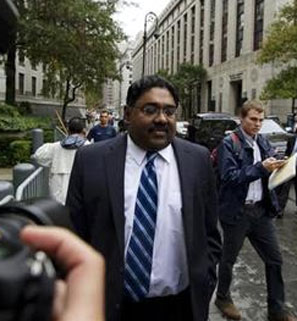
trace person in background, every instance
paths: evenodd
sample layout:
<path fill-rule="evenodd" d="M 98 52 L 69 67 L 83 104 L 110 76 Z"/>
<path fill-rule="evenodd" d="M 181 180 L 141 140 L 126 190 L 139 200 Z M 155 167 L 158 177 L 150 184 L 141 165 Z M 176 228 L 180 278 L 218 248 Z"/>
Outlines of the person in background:
<path fill-rule="evenodd" d="M 110 125 L 109 124 L 109 114 L 107 110 L 104 110 L 100 112 L 99 124 L 95 125 L 89 132 L 86 138 L 90 141 L 98 142 L 101 141 L 112 138 L 116 136 L 116 131 L 114 127 Z"/>
<path fill-rule="evenodd" d="M 294 185 L 295 195 L 295 204 L 297 208 L 297 176 L 294 177 L 294 178 L 278 187 L 277 186 L 279 199 L 281 210 L 278 216 L 278 218 L 282 218 L 284 215 L 284 211 L 289 197 L 289 193 L 292 185 Z M 288 140 L 286 149 L 285 153 L 285 157 L 289 157 L 291 156 L 297 152 L 297 127 L 295 124 L 294 131 L 294 135 L 291 136 Z"/>
<path fill-rule="evenodd" d="M 240 110 L 241 126 L 234 131 L 240 142 L 241 147 L 240 152 L 234 145 L 230 135 L 224 138 L 218 149 L 218 163 L 220 179 L 219 200 L 219 216 L 223 232 L 223 254 L 219 266 L 219 279 L 215 303 L 224 316 L 233 320 L 241 320 L 241 314 L 233 302 L 230 289 L 232 278 L 232 270 L 245 239 L 247 237 L 265 264 L 267 289 L 268 321 L 296 321 L 296 319 L 285 310 L 285 298 L 284 283 L 282 275 L 282 257 L 279 247 L 275 225 L 273 218 L 277 215 L 279 208 L 277 197 L 275 191 L 268 192 L 268 178 L 272 171 L 284 165 L 285 160 L 276 160 L 275 153 L 268 140 L 259 134 L 264 116 L 264 110 L 262 104 L 257 101 L 246 101 Z"/>
<path fill-rule="evenodd" d="M 68 230 L 55 227 L 45 227 L 29 225 L 22 229 L 20 236 L 22 241 L 35 250 L 37 249 L 43 251 L 57 263 L 62 266 L 66 275 L 64 280 L 56 280 L 56 289 L 54 295 L 52 321 L 104 321 L 104 305 L 105 265 L 103 257 L 92 248 Z"/>
<path fill-rule="evenodd" d="M 41 166 L 49 167 L 49 188 L 51 197 L 63 204 L 65 204 L 69 181 L 71 171 L 75 154 L 78 148 L 86 144 L 89 144 L 85 136 L 85 127 L 84 120 L 78 117 L 72 117 L 68 123 L 68 129 L 69 135 L 61 141 L 52 143 L 46 143 L 37 149 L 32 158 Z"/>
<path fill-rule="evenodd" d="M 86 146 L 76 155 L 66 203 L 69 208 L 73 224 L 78 234 L 104 255 L 107 265 L 106 286 L 107 321 L 208 321 L 209 303 L 216 284 L 216 268 L 221 252 L 221 240 L 217 225 L 217 201 L 215 187 L 215 180 L 208 149 L 176 137 L 176 116 L 179 99 L 176 89 L 165 79 L 155 75 L 144 77 L 130 85 L 128 90 L 125 117 L 128 127 L 128 134 L 120 135 L 106 142 Z"/>
<path fill-rule="evenodd" d="M 114 126 L 114 117 L 112 113 L 113 112 L 109 112 L 109 119 L 108 124 L 112 126 Z"/>

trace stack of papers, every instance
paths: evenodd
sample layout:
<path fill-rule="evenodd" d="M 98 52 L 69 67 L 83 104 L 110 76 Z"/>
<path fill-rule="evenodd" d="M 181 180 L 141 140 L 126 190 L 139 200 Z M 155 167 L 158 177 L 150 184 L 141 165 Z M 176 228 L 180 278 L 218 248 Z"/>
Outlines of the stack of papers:
<path fill-rule="evenodd" d="M 273 171 L 269 178 L 268 186 L 269 190 L 271 190 L 284 183 L 292 179 L 296 174 L 296 158 L 297 154 L 295 153 L 289 158 L 288 159 L 285 165 L 284 165 L 280 168 Z"/>

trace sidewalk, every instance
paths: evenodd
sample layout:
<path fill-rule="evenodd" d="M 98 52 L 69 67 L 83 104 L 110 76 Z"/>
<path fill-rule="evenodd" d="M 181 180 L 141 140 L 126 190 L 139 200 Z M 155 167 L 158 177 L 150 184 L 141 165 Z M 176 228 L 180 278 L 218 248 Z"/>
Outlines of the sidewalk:
<path fill-rule="evenodd" d="M 234 274 L 232 286 L 232 295 L 235 303 L 242 313 L 242 321 L 267 321 L 266 287 L 264 266 L 257 254 L 247 239 L 244 246 L 234 267 Z M 279 238 L 279 242 L 283 258 L 283 276 L 285 284 L 286 298 L 287 308 L 297 316 L 297 250 L 297 218 L 295 202 L 295 194 L 293 189 L 290 190 L 290 198 L 286 207 L 283 219 L 276 219 L 276 226 Z M 210 307 L 210 321 L 227 321 L 221 315 L 219 311 L 213 303 L 214 297 Z"/>
<path fill-rule="evenodd" d="M 0 168 L 0 181 L 3 180 L 13 181 L 12 180 L 12 168 Z"/>

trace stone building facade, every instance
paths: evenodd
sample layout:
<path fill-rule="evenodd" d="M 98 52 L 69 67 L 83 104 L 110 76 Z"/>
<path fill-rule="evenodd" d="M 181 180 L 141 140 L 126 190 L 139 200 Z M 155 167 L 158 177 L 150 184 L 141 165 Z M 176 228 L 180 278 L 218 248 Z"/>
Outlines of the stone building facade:
<path fill-rule="evenodd" d="M 215 111 L 236 114 L 242 103 L 245 99 L 259 98 L 262 89 L 266 81 L 279 71 L 276 67 L 269 65 L 260 66 L 256 64 L 256 57 L 267 28 L 273 20 L 282 5 L 291 0 L 172 0 L 158 18 L 159 32 L 159 37 L 155 39 L 153 26 L 148 32 L 146 47 L 145 74 L 152 74 L 164 69 L 175 74 L 179 65 L 185 61 L 196 65 L 202 64 L 207 71 L 207 78 L 201 89 L 197 87 L 193 93 L 193 112 Z M 290 101 L 275 100 L 267 103 L 267 114 L 278 114 L 284 122 L 287 113 L 291 111 Z M 143 43 L 141 39 L 136 45 L 132 56 L 134 73 L 133 74 L 134 80 L 142 76 L 143 51 Z"/>
<path fill-rule="evenodd" d="M 122 118 L 123 116 L 124 107 L 126 100 L 126 96 L 128 88 L 132 82 L 133 76 L 133 68 L 131 59 L 133 50 L 133 44 L 130 42 L 124 42 L 119 45 L 119 49 L 121 53 L 120 58 L 116 61 L 118 73 L 120 78 L 119 80 L 106 79 L 105 83 L 103 87 L 103 106 L 108 109 L 113 111 L 117 117 Z"/>
<path fill-rule="evenodd" d="M 16 103 L 26 102 L 30 103 L 33 113 L 37 115 L 54 116 L 56 110 L 61 111 L 62 101 L 58 96 L 58 93 L 45 97 L 42 92 L 45 82 L 42 64 L 36 66 L 32 65 L 29 59 L 19 53 L 16 56 L 16 72 L 15 76 L 16 94 Z M 85 98 L 83 92 L 78 90 L 76 96 L 76 100 L 67 106 L 67 119 L 73 116 L 85 116 L 85 107 L 86 109 Z M 4 66 L 4 58 L 3 62 L 0 66 L 0 102 L 5 101 L 6 83 L 6 78 Z"/>

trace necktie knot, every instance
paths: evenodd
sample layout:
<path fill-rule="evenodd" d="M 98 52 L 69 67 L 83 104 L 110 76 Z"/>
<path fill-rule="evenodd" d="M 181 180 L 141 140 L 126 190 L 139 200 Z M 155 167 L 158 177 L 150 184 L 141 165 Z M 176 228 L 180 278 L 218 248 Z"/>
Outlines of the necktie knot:
<path fill-rule="evenodd" d="M 147 152 L 146 154 L 147 164 L 153 164 L 154 162 L 154 161 L 158 155 L 158 153 L 156 152 Z"/>

